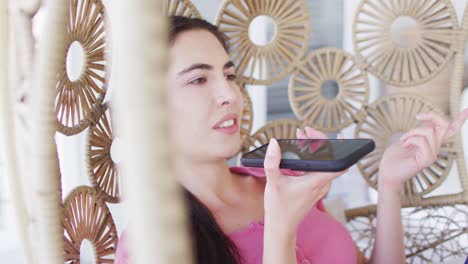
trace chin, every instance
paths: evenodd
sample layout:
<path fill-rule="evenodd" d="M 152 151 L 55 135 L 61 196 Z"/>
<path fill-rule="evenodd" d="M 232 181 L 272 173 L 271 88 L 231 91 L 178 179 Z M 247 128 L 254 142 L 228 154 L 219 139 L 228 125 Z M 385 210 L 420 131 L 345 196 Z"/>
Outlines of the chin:
<path fill-rule="evenodd" d="M 239 153 L 241 149 L 241 141 L 239 138 L 239 140 L 228 142 L 221 144 L 222 148 L 222 153 L 219 154 L 224 158 L 229 159 L 233 157 Z"/>
<path fill-rule="evenodd" d="M 241 148 L 242 147 L 238 146 L 233 150 L 235 151 L 233 151 L 228 155 L 227 159 L 229 159 L 235 156 L 240 152 Z"/>

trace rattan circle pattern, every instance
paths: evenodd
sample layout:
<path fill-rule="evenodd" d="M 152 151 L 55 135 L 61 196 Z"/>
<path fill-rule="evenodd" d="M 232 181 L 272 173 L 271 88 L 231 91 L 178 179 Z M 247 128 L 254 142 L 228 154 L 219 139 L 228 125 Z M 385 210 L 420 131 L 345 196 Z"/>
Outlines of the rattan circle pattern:
<path fill-rule="evenodd" d="M 433 111 L 440 114 L 444 114 L 425 99 L 417 96 L 402 94 L 395 94 L 397 95 L 384 96 L 369 106 L 367 110 L 368 114 L 364 121 L 359 123 L 355 131 L 355 138 L 370 138 L 374 140 L 376 144 L 376 149 L 364 158 L 359 161 L 357 165 L 361 173 L 366 180 L 373 188 L 377 189 L 378 179 L 379 164 L 385 149 L 392 141 L 399 140 L 400 135 L 414 128 L 424 124 L 415 118 L 417 113 Z M 443 145 L 436 161 L 430 166 L 420 172 L 405 184 L 405 196 L 410 198 L 413 197 L 419 197 L 429 193 L 440 185 L 447 177 L 453 162 L 454 154 L 450 142 Z"/>
<path fill-rule="evenodd" d="M 111 123 L 111 117 L 110 110 L 107 104 L 104 104 L 100 110 L 98 110 L 101 114 L 98 122 L 90 126 L 87 141 L 87 160 L 90 183 L 100 192 L 102 192 L 103 197 L 107 202 L 116 203 L 120 201 L 120 186 L 119 175 L 117 166 L 112 159 L 111 153 L 111 149 L 113 141 L 113 135 Z"/>
<path fill-rule="evenodd" d="M 368 105 L 369 93 L 367 73 L 358 68 L 352 55 L 340 49 L 332 48 L 324 48 L 316 50 L 308 55 L 306 60 L 302 66 L 295 70 L 289 82 L 289 98 L 292 109 L 298 118 L 305 121 L 320 130 L 327 131 L 337 131 L 349 125 L 362 119 L 364 113 L 363 106 Z M 323 92 L 336 93 L 336 97 L 324 97 Z M 326 84 L 330 82 L 334 83 L 326 86 Z M 332 90 L 337 87 L 337 91 Z"/>
<path fill-rule="evenodd" d="M 235 64 L 239 74 L 247 84 L 257 84 L 268 85 L 273 83 L 282 79 L 291 73 L 297 63 L 305 53 L 309 45 L 310 29 L 310 18 L 307 5 L 304 0 L 273 0 L 269 1 L 247 0 L 225 0 L 222 4 L 216 19 L 216 23 L 219 27 L 229 38 L 230 52 L 230 56 Z M 252 21 L 257 17 L 262 15 L 271 17 L 276 24 L 276 31 L 271 42 L 265 45 L 257 45 L 253 43 L 249 37 L 249 27 Z"/>
<path fill-rule="evenodd" d="M 268 123 L 255 132 L 255 134 L 245 140 L 243 145 L 242 152 L 244 153 L 268 143 L 271 138 L 280 139 L 280 138 L 287 139 L 296 138 L 296 133 L 298 128 L 304 129 L 303 123 L 297 120 L 287 119 L 282 119 L 280 120 L 276 120 Z"/>
<path fill-rule="evenodd" d="M 166 16 L 173 16 L 173 15 L 189 17 L 194 18 L 201 18 L 201 16 L 199 12 L 192 2 L 189 0 L 164 0 L 163 3 L 163 14 Z"/>
<path fill-rule="evenodd" d="M 93 105 L 101 104 L 106 94 L 106 79 L 108 79 L 106 68 L 107 63 L 105 59 L 106 42 L 105 21 L 105 10 L 104 6 L 100 0 L 72 0 L 70 3 L 70 20 L 67 26 L 67 36 L 64 43 L 68 47 L 64 57 L 63 68 L 58 74 L 57 90 L 55 103 L 57 120 L 57 127 L 58 131 L 65 135 L 73 135 L 79 133 L 88 127 L 90 123 L 95 122 L 92 118 Z M 67 73 L 66 63 L 68 56 L 68 50 L 75 41 L 81 45 L 84 55 L 84 60 L 80 75 L 77 80 L 71 81 Z"/>
<path fill-rule="evenodd" d="M 423 0 L 405 1 L 391 0 L 387 1 L 373 0 L 363 0 L 357 9 L 355 16 L 353 28 L 353 41 L 355 53 L 363 68 L 389 84 L 397 86 L 410 86 L 422 83 L 436 76 L 453 56 L 455 48 L 458 25 L 456 14 L 450 0 Z"/>
<path fill-rule="evenodd" d="M 242 140 L 244 140 L 248 137 L 249 137 L 251 132 L 253 121 L 253 109 L 252 102 L 247 90 L 246 89 L 244 84 L 239 84 L 239 88 L 241 89 L 243 97 L 243 111 L 241 119 L 240 128 L 240 132 Z"/>
<path fill-rule="evenodd" d="M 96 258 L 94 262 L 98 264 L 105 263 L 113 263 L 113 261 L 118 239 L 118 233 L 111 214 L 104 200 L 99 197 L 99 193 L 93 188 L 86 186 L 80 186 L 73 190 L 67 197 L 63 205 L 63 218 L 65 253 L 66 263 L 80 263 L 80 250 L 82 241 L 86 239 L 93 244 Z"/>

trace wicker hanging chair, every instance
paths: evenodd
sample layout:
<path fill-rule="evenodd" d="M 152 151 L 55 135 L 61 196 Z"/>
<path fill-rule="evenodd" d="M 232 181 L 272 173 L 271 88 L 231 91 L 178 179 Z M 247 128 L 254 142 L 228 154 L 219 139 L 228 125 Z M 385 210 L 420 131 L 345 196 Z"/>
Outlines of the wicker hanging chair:
<path fill-rule="evenodd" d="M 323 48 L 315 50 L 309 54 L 302 65 L 292 74 L 289 84 L 289 98 L 292 109 L 298 118 L 310 124 L 317 129 L 324 131 L 338 131 L 362 119 L 364 114 L 363 108 L 368 104 L 369 91 L 367 73 L 358 68 L 352 55 L 342 50 L 334 48 Z"/>
<path fill-rule="evenodd" d="M 262 84 L 266 85 L 271 84 L 284 78 L 291 72 L 307 50 L 310 32 L 310 19 L 306 2 L 303 0 L 280 0 L 264 1 L 242 0 L 224 0 L 218 13 L 216 19 L 216 24 L 228 37 L 230 41 L 230 49 L 229 54 L 234 63 L 239 74 L 247 84 Z M 276 29 L 270 42 L 266 44 L 256 44 L 249 38 L 249 27 L 254 19 L 259 16 L 267 16 L 273 19 Z"/>
<path fill-rule="evenodd" d="M 70 192 L 63 204 L 63 220 L 65 253 L 65 263 L 80 263 L 80 254 L 82 242 L 86 239 L 92 244 L 95 258 L 94 260 L 96 264 L 112 263 L 117 245 L 118 237 L 117 230 L 112 216 L 106 204 L 101 195 L 102 193 L 88 186 L 80 186 Z"/>
<path fill-rule="evenodd" d="M 356 15 L 354 33 L 356 50 L 363 68 L 376 75 L 387 83 L 397 86 L 406 87 L 417 85 L 420 90 L 419 94 L 424 95 L 424 84 L 438 74 L 450 60 L 454 60 L 449 92 L 450 115 L 453 119 L 460 111 L 460 97 L 462 88 L 464 45 L 467 34 L 467 12 L 465 12 L 462 32 L 457 32 L 458 24 L 450 1 L 412 1 L 401 7 L 401 2 L 391 1 L 379 7 L 372 1 L 362 1 Z M 464 241 L 468 240 L 468 179 L 462 144 L 461 135 L 455 137 L 442 148 L 437 161 L 428 168 L 419 173 L 405 185 L 402 211 L 405 242 L 405 251 L 408 263 L 431 263 L 435 261 L 443 262 L 455 256 L 466 257 L 468 250 Z M 383 149 L 392 138 L 396 139 L 400 133 L 416 126 L 418 122 L 413 118 L 416 113 L 430 110 L 443 114 L 432 103 L 419 96 L 401 93 L 405 89 L 399 89 L 400 94 L 393 94 L 379 99 L 367 109 L 368 116 L 356 128 L 356 137 L 372 137 L 378 142 L 376 151 L 361 161 L 358 166 L 364 177 L 372 187 L 376 188 L 378 168 L 374 165 L 380 160 Z M 375 232 L 376 205 L 346 210 L 348 226 L 353 238 L 366 256 L 370 256 Z M 379 28 L 382 23 L 388 23 L 398 16 L 409 16 L 425 27 L 418 27 L 418 41 L 405 48 L 389 44 L 389 36 Z M 460 180 L 461 192 L 438 195 L 430 195 L 444 183 L 451 168 L 452 163 L 456 163 L 458 176 Z M 380 12 L 380 19 L 370 18 L 374 12 Z M 373 34 L 374 37 L 365 38 L 363 34 Z M 372 47 L 380 52 L 372 54 Z M 369 23 L 369 28 L 358 28 Z M 401 13 L 402 9 L 408 12 Z"/>
<path fill-rule="evenodd" d="M 410 86 L 423 83 L 432 78 L 441 71 L 454 54 L 457 39 L 458 23 L 454 8 L 449 0 L 423 0 L 403 1 L 391 0 L 387 1 L 373 0 L 363 0 L 357 8 L 353 25 L 353 42 L 355 52 L 362 69 L 368 71 L 387 83 L 397 86 Z"/>
<path fill-rule="evenodd" d="M 362 122 L 358 123 L 355 133 L 355 138 L 372 138 L 376 143 L 376 150 L 359 161 L 357 165 L 362 175 L 371 187 L 377 189 L 378 167 L 381 158 L 385 149 L 405 132 L 411 129 L 423 125 L 415 117 L 417 113 L 433 111 L 441 114 L 443 113 L 425 99 L 420 97 L 402 94 L 383 97 L 378 100 L 367 108 L 368 115 Z M 405 185 L 405 197 L 410 200 L 416 199 L 416 196 L 421 198 L 435 189 L 442 184 L 447 177 L 452 165 L 454 154 L 453 143 L 448 143 L 443 146 L 441 151 L 438 155 L 438 160 L 433 164 L 419 173 Z"/>
<path fill-rule="evenodd" d="M 106 17 L 104 5 L 101 0 L 70 0 L 70 20 L 67 24 L 67 34 L 65 41 L 66 50 L 61 70 L 58 74 L 58 79 L 56 87 L 57 91 L 55 103 L 55 108 L 57 116 L 57 130 L 65 135 L 73 135 L 81 132 L 91 124 L 96 123 L 94 109 L 94 105 L 100 105 L 103 101 L 107 90 L 106 83 L 109 71 L 105 70 L 108 64 L 105 58 L 105 54 L 107 46 L 105 21 Z M 74 43 L 78 43 L 83 53 L 82 69 L 78 77 L 74 80 L 67 72 L 67 61 L 70 48 Z"/>
<path fill-rule="evenodd" d="M 197 18 L 201 18 L 201 16 L 199 12 L 195 6 L 191 1 L 187 0 L 163 0 L 163 15 L 167 16 L 171 16 L 173 15 L 191 17 Z"/>
<path fill-rule="evenodd" d="M 100 113 L 100 117 L 96 123 L 90 126 L 88 133 L 87 146 L 87 161 L 90 181 L 92 186 L 102 193 L 103 198 L 108 202 L 113 203 L 119 202 L 120 198 L 120 185 L 119 172 L 116 164 L 111 155 L 111 151 L 114 141 L 113 131 L 111 123 L 111 117 L 109 105 L 105 104 L 96 111 L 96 113 Z"/>

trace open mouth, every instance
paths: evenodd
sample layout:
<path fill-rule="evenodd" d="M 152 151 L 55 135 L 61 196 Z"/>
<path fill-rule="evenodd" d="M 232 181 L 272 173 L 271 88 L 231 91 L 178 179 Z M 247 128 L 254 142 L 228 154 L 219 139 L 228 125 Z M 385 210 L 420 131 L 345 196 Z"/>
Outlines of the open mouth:
<path fill-rule="evenodd" d="M 235 119 L 230 119 L 228 120 L 227 120 L 222 123 L 218 126 L 215 128 L 228 128 L 233 126 L 237 123 Z"/>
<path fill-rule="evenodd" d="M 230 134 L 236 133 L 239 129 L 238 120 L 237 116 L 233 114 L 231 114 L 226 116 L 217 123 L 213 128 L 218 131 L 221 132 L 225 133 Z"/>

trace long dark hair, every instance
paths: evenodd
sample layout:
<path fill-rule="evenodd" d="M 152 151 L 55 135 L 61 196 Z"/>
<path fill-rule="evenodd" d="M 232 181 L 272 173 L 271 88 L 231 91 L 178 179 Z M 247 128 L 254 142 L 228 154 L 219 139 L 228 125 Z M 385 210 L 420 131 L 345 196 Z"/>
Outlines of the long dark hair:
<path fill-rule="evenodd" d="M 210 210 L 198 199 L 191 193 L 185 189 L 185 195 L 189 210 L 189 217 L 191 225 L 191 229 L 194 241 L 194 250 L 198 264 L 237 264 L 241 263 L 240 255 L 235 245 L 221 229 L 216 222 L 214 217 Z M 169 34 L 169 43 L 172 45 L 179 33 L 191 30 L 206 30 L 213 34 L 220 42 L 225 50 L 228 51 L 227 37 L 214 25 L 202 19 L 177 16 L 170 17 Z"/>

